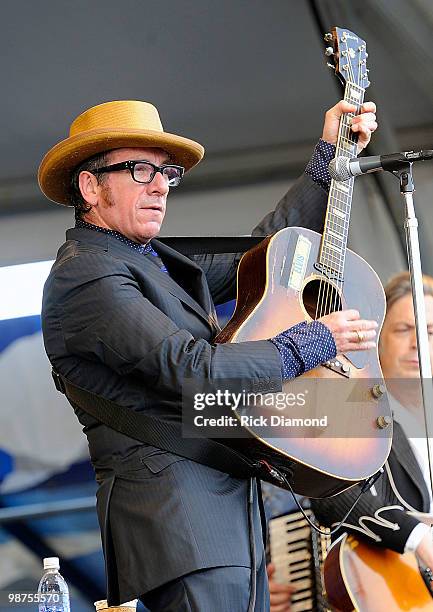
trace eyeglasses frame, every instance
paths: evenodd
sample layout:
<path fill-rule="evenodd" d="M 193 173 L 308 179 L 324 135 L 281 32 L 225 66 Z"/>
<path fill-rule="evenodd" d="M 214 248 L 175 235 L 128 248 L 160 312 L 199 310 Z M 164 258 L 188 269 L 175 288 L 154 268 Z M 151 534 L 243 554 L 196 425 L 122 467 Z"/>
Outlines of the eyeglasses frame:
<path fill-rule="evenodd" d="M 178 185 L 170 185 L 171 187 L 175 187 L 179 185 L 185 171 L 185 167 L 174 164 L 164 164 L 159 166 L 147 160 L 126 160 L 128 161 L 121 162 L 106 166 L 90 171 L 93 174 L 99 174 L 107 172 L 114 172 L 124 170 L 129 170 L 132 178 L 136 182 L 140 184 L 147 184 L 151 183 L 157 173 L 160 172 L 164 177 L 163 170 L 168 167 L 172 167 L 181 171 Z M 146 163 L 153 167 L 153 172 L 150 179 L 147 181 L 139 181 L 135 178 L 134 173 L 135 166 L 140 163 Z"/>

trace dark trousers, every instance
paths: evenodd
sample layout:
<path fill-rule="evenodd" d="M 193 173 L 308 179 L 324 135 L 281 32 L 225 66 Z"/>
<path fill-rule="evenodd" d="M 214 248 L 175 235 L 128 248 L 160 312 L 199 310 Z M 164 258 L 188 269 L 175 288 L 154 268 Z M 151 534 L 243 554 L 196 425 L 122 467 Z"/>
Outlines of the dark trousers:
<path fill-rule="evenodd" d="M 251 568 L 229 566 L 201 570 L 183 576 L 144 595 L 140 599 L 150 612 L 247 612 L 249 600 L 251 583 Z M 257 569 L 256 601 L 254 612 L 269 612 L 269 595 L 264 554 L 261 563 Z"/>

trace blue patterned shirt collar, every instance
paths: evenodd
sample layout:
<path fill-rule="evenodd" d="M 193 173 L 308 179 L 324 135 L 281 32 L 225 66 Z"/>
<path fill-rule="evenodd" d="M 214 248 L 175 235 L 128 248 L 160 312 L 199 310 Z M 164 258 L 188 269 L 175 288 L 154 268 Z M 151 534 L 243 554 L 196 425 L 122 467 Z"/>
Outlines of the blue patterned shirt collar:
<path fill-rule="evenodd" d="M 84 228 L 103 233 L 112 236 L 118 240 L 122 242 L 128 246 L 132 249 L 142 254 L 152 254 L 157 255 L 150 243 L 145 244 L 141 244 L 131 240 L 119 232 L 106 228 L 101 227 L 87 222 L 81 219 L 76 219 L 76 223 L 75 226 L 79 228 Z"/>

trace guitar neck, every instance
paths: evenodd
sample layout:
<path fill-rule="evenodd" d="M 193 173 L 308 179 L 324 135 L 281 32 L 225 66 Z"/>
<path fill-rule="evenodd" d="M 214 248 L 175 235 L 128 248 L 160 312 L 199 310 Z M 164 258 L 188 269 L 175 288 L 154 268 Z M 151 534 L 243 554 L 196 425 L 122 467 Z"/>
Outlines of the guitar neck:
<path fill-rule="evenodd" d="M 344 274 L 344 265 L 347 246 L 352 198 L 353 193 L 354 177 L 346 181 L 340 181 L 332 180 L 328 200 L 327 210 L 319 258 L 320 263 L 324 269 L 330 270 L 342 278 Z M 344 99 L 357 107 L 356 112 L 341 115 L 336 151 L 336 157 L 344 156 L 350 158 L 356 157 L 357 149 L 357 135 L 350 130 L 351 118 L 359 114 L 364 98 L 364 88 L 347 80 Z"/>

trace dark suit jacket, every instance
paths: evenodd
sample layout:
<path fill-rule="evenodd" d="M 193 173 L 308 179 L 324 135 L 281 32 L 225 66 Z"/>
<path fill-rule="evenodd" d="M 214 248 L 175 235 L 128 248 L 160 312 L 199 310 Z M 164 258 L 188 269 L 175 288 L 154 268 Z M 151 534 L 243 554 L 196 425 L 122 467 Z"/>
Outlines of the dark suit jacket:
<path fill-rule="evenodd" d="M 45 347 L 50 360 L 57 370 L 77 384 L 117 403 L 162 419 L 179 421 L 181 417 L 182 382 L 187 377 L 201 377 L 210 383 L 228 377 L 241 380 L 245 391 L 271 390 L 271 381 L 281 390 L 281 365 L 279 353 L 273 344 L 267 341 L 215 345 L 211 343 L 218 330 L 213 305 L 235 298 L 237 265 L 243 253 L 185 256 L 156 240 L 151 241 L 167 268 L 170 275 L 161 272 L 152 256 L 139 254 L 112 236 L 87 229 L 69 229 L 45 286 L 42 315 Z M 106 562 L 109 604 L 131 599 L 179 576 L 201 568 L 231 565 L 250 566 L 247 512 L 247 481 L 233 479 L 226 474 L 138 442 L 94 421 L 90 416 L 74 408 L 88 438 L 90 454 L 100 484 L 97 505 Z M 286 226 L 301 225 L 321 232 L 327 198 L 327 193 L 304 174 L 278 205 L 253 231 L 258 235 L 270 234 Z"/>
<path fill-rule="evenodd" d="M 335 538 L 345 531 L 361 534 L 358 528 L 362 528 L 365 536 L 379 545 L 403 554 L 407 539 L 414 527 L 418 524 L 418 520 L 406 513 L 391 486 L 390 480 L 385 472 L 374 485 L 375 495 L 370 490 L 363 495 L 347 519 L 343 528 L 336 533 Z M 406 437 L 399 423 L 395 421 L 392 447 L 388 460 L 389 467 L 398 491 L 403 499 L 414 508 L 423 512 L 429 512 L 429 497 L 427 487 L 419 466 Z M 355 487 L 334 497 L 320 500 L 312 500 L 312 507 L 317 519 L 325 526 L 329 526 L 340 521 L 359 494 L 359 488 Z M 375 517 L 375 513 L 398 527 L 393 529 L 379 524 L 364 517 Z M 379 541 L 370 535 L 365 535 L 365 527 L 379 537 Z M 398 505 L 400 509 L 386 509 L 386 507 Z"/>

